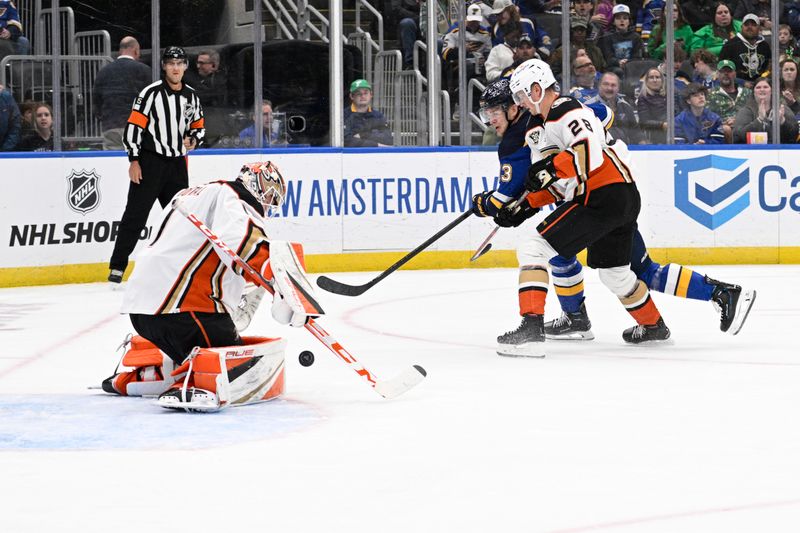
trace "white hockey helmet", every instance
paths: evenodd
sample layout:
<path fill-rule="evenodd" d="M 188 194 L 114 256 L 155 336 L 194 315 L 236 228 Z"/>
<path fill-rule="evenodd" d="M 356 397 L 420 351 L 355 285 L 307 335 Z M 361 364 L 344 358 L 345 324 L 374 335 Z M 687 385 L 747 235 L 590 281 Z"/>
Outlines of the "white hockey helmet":
<path fill-rule="evenodd" d="M 241 181 L 250 193 L 262 204 L 269 214 L 275 211 L 283 202 L 286 190 L 286 183 L 276 165 L 269 161 L 245 164 L 241 169 L 237 179 Z"/>
<path fill-rule="evenodd" d="M 534 104 L 537 108 L 543 97 L 534 103 L 531 94 L 531 88 L 534 83 L 538 84 L 544 93 L 544 90 L 556 84 L 556 80 L 549 65 L 540 59 L 529 59 L 515 69 L 510 80 L 510 89 L 514 100 L 516 104 L 521 105 L 525 102 L 529 101 Z"/>

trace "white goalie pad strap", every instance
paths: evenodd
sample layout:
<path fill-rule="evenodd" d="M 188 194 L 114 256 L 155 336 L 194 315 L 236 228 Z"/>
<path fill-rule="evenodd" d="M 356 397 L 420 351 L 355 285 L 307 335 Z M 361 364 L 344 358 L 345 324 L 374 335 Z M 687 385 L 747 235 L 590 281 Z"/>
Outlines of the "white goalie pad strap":
<path fill-rule="evenodd" d="M 324 311 L 319 302 L 312 285 L 306 277 L 304 270 L 291 244 L 286 241 L 270 241 L 270 264 L 273 274 L 275 293 L 273 299 L 272 313 L 274 318 L 281 323 L 299 327 L 305 325 L 307 317 L 317 317 L 323 315 Z"/>
<path fill-rule="evenodd" d="M 546 266 L 551 258 L 559 255 L 546 240 L 537 233 L 525 239 L 517 248 L 517 257 L 519 266 L 528 265 L 537 265 Z"/>
<path fill-rule="evenodd" d="M 174 361 L 162 352 L 162 363 L 158 366 L 161 376 L 158 376 L 157 366 L 147 366 L 137 368 L 140 381 L 133 381 L 128 383 L 126 388 L 128 396 L 156 396 L 164 392 L 183 375 L 173 376 L 171 374 L 175 367 Z"/>

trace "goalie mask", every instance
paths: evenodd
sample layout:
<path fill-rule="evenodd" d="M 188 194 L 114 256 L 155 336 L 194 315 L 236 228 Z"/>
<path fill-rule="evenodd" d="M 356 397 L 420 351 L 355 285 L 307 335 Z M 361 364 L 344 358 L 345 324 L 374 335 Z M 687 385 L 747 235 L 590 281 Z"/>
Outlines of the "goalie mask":
<path fill-rule="evenodd" d="M 266 162 L 251 163 L 243 166 L 237 179 L 239 179 L 247 189 L 261 204 L 265 209 L 268 216 L 276 212 L 277 208 L 281 206 L 284 199 L 286 188 L 285 180 L 280 173 L 276 165 L 268 161 Z"/>

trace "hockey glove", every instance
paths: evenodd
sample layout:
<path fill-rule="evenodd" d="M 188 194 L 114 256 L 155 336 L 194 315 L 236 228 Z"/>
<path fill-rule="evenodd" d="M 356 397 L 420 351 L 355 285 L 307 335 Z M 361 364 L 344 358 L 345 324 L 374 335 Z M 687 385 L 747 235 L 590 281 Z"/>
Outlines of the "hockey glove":
<path fill-rule="evenodd" d="M 495 215 L 494 220 L 497 225 L 504 228 L 513 227 L 517 227 L 523 223 L 524 221 L 538 213 L 541 209 L 532 207 L 526 200 L 523 203 L 513 209 L 509 206 L 502 209 Z"/>
<path fill-rule="evenodd" d="M 529 168 L 525 182 L 525 188 L 531 192 L 535 192 L 541 190 L 546 189 L 557 180 L 555 165 L 553 161 L 554 156 L 550 156 L 533 163 Z"/>
<path fill-rule="evenodd" d="M 472 210 L 475 215 L 482 217 L 492 216 L 490 212 L 494 210 L 490 205 L 492 195 L 493 191 L 488 191 L 474 195 L 472 199 Z"/>

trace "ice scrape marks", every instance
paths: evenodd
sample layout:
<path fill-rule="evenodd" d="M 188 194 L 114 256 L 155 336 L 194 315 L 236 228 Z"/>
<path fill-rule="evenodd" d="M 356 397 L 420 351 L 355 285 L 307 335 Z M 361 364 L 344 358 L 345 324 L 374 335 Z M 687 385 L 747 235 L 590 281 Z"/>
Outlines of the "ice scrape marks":
<path fill-rule="evenodd" d="M 323 420 L 325 416 L 312 406 L 299 402 L 281 399 L 266 403 L 232 408 L 214 414 L 191 414 L 167 410 L 156 405 L 149 399 L 115 397 L 102 395 L 0 395 L 0 451 L 42 450 L 175 449 L 201 449 L 267 439 L 304 429 Z"/>

